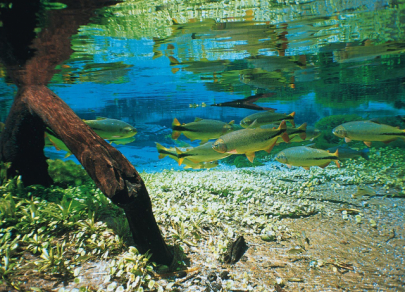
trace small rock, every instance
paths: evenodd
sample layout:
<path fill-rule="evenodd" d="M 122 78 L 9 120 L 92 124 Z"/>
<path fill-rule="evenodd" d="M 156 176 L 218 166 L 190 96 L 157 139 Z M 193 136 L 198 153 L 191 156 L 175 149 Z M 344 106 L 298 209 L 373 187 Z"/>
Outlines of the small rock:
<path fill-rule="evenodd" d="M 187 273 L 184 271 L 179 271 L 176 276 L 176 278 L 183 278 L 187 276 Z"/>
<path fill-rule="evenodd" d="M 230 279 L 229 271 L 228 271 L 224 270 L 226 271 L 222 271 L 219 275 L 222 280 L 226 280 Z"/>
<path fill-rule="evenodd" d="M 208 276 L 207 279 L 211 282 L 215 281 L 217 278 L 217 276 L 215 272 L 211 272 Z"/>

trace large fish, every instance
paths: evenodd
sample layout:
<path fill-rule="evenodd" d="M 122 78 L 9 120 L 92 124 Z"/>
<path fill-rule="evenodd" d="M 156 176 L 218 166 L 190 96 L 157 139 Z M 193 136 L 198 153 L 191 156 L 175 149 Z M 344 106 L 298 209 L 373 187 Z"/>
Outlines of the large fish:
<path fill-rule="evenodd" d="M 286 130 L 286 122 L 282 121 L 279 127 L 275 129 L 274 128 L 268 129 L 258 128 L 250 129 L 244 129 L 228 133 L 222 136 L 214 142 L 213 147 L 214 150 L 220 153 L 239 154 L 245 154 L 250 162 L 253 162 L 255 156 L 255 152 L 262 150 L 264 150 L 270 153 L 276 143 L 277 139 L 281 136 L 287 143 L 289 140 Z"/>
<path fill-rule="evenodd" d="M 241 126 L 245 128 L 257 128 L 261 126 L 269 124 L 278 123 L 284 120 L 290 122 L 293 127 L 295 127 L 294 119 L 295 113 L 295 112 L 290 113 L 292 114 L 286 115 L 288 114 L 275 113 L 271 111 L 268 111 L 264 112 L 259 112 L 248 116 L 243 119 L 240 123 Z"/>
<path fill-rule="evenodd" d="M 339 168 L 340 166 L 338 159 L 338 150 L 334 153 L 329 153 L 328 151 L 305 146 L 298 146 L 296 147 L 292 147 L 281 151 L 276 155 L 275 159 L 279 162 L 285 164 L 289 167 L 294 166 L 302 166 L 303 168 L 308 170 L 312 166 L 318 166 L 323 168 L 327 166 L 333 160 Z"/>
<path fill-rule="evenodd" d="M 187 159 L 195 163 L 205 162 L 209 162 L 219 160 L 231 155 L 232 154 L 224 153 L 220 153 L 216 151 L 213 150 L 213 142 L 208 142 L 204 144 L 191 149 L 186 151 L 182 151 L 176 147 L 176 151 L 178 160 L 178 164 L 180 165 L 182 164 L 184 159 Z"/>
<path fill-rule="evenodd" d="M 398 128 L 383 124 L 375 123 L 371 121 L 354 121 L 342 124 L 333 129 L 333 134 L 341 138 L 345 138 L 345 142 L 349 142 L 353 140 L 362 141 L 369 147 L 371 146 L 371 142 L 376 141 L 380 141 L 386 143 L 392 142 L 398 138 L 401 138 L 405 140 L 405 130 L 398 129 Z"/>
<path fill-rule="evenodd" d="M 114 140 L 125 139 L 134 136 L 137 132 L 136 128 L 129 124 L 123 121 L 115 119 L 105 118 L 98 118 L 95 120 L 84 120 L 84 122 L 98 134 L 101 138 L 112 141 Z"/>
<path fill-rule="evenodd" d="M 338 149 L 339 156 L 339 160 L 344 160 L 351 159 L 359 157 L 363 157 L 364 159 L 369 160 L 368 154 L 370 149 L 366 148 L 365 148 L 359 151 L 356 150 L 351 148 L 346 145 L 340 145 L 338 146 L 329 148 L 326 150 L 332 153 L 336 152 Z"/>
<path fill-rule="evenodd" d="M 172 139 L 176 140 L 182 133 L 188 138 L 193 141 L 199 139 L 201 140 L 200 144 L 204 144 L 211 139 L 216 139 L 220 137 L 220 136 L 233 130 L 232 123 L 233 125 L 234 121 L 227 123 L 217 120 L 206 119 L 196 118 L 194 122 L 192 122 L 185 124 L 181 124 L 176 118 L 173 120 L 172 127 L 173 130 L 172 135 Z"/>

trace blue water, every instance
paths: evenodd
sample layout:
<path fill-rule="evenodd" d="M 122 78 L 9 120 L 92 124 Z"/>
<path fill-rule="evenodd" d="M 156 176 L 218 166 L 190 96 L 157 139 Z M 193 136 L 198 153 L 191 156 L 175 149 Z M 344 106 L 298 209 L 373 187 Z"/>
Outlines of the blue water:
<path fill-rule="evenodd" d="M 210 106 L 214 104 L 240 99 L 260 93 L 273 93 L 272 97 L 255 103 L 260 106 L 274 108 L 283 113 L 296 112 L 295 120 L 297 125 L 306 122 L 311 126 L 324 116 L 343 114 L 356 114 L 364 118 L 371 117 L 405 115 L 404 73 L 400 66 L 404 59 L 404 37 L 400 8 L 387 2 L 373 1 L 361 1 L 350 3 L 341 3 L 330 6 L 315 1 L 298 7 L 288 3 L 272 18 L 264 12 L 273 13 L 271 9 L 262 3 L 255 8 L 242 6 L 238 17 L 200 15 L 199 18 L 179 19 L 180 24 L 168 26 L 165 37 L 159 38 L 159 33 L 145 33 L 145 37 L 133 38 L 101 35 L 102 28 L 84 30 L 72 39 L 85 45 L 78 46 L 73 43 L 74 55 L 62 64 L 70 68 L 56 74 L 48 87 L 63 99 L 82 119 L 94 119 L 100 117 L 120 119 L 136 127 L 138 131 L 134 142 L 116 147 L 141 171 L 168 169 L 180 169 L 176 162 L 168 158 L 159 161 L 155 141 L 169 147 L 178 145 L 170 138 L 172 121 L 175 117 L 182 123 L 192 122 L 196 117 L 238 122 L 246 116 L 257 111 L 248 109 Z M 17 88 L 3 77 L 0 83 L 0 115 L 4 122 Z M 275 58 L 259 68 L 250 58 L 257 56 Z M 63 158 L 65 154 L 47 147 L 45 154 L 52 158 Z M 264 67 L 268 83 L 255 79 Z M 368 23 L 359 26 L 350 19 L 357 17 Z M 182 136 L 179 140 L 194 146 L 199 145 Z M 70 81 L 61 82 L 63 74 L 67 74 Z M 246 76 L 253 76 L 251 83 L 247 82 Z M 370 77 L 359 78 L 359 72 Z M 254 18 L 246 17 L 252 10 Z M 180 64 L 173 64 L 173 57 Z M 219 61 L 228 61 L 225 66 Z M 209 60 L 212 65 L 204 66 Z M 91 57 L 81 58 L 84 54 Z"/>

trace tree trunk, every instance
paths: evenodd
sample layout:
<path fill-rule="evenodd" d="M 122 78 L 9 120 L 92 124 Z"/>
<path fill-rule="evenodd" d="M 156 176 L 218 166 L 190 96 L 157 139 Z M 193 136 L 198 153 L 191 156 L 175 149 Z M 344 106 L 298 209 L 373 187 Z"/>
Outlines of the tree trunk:
<path fill-rule="evenodd" d="M 125 211 L 136 246 L 141 253 L 152 252 L 151 260 L 161 264 L 170 265 L 173 257 L 164 241 L 153 215 L 151 202 L 146 188 L 142 179 L 131 163 L 116 149 L 103 140 L 76 115 L 69 106 L 45 86 L 55 73 L 55 66 L 70 57 L 70 36 L 76 32 L 79 26 L 86 23 L 91 16 L 94 9 L 103 6 L 104 1 L 92 0 L 71 1 L 68 9 L 54 10 L 47 10 L 47 27 L 43 28 L 40 34 L 30 42 L 29 38 L 35 36 L 32 30 L 36 28 L 35 15 L 43 15 L 38 12 L 40 1 L 28 1 L 16 1 L 14 5 L 0 8 L 0 20 L 3 24 L 0 28 L 0 57 L 4 62 L 9 76 L 19 88 L 0 139 L 0 161 L 11 162 L 10 172 L 20 174 L 25 185 L 40 184 L 48 186 L 53 183 L 47 171 L 48 166 L 43 152 L 44 142 L 44 131 L 47 126 L 62 140 L 83 166 L 101 191 Z M 21 15 L 31 19 L 30 26 L 19 25 Z M 36 10 L 28 10 L 26 4 L 36 6 Z M 23 44 L 19 39 L 25 39 Z"/>

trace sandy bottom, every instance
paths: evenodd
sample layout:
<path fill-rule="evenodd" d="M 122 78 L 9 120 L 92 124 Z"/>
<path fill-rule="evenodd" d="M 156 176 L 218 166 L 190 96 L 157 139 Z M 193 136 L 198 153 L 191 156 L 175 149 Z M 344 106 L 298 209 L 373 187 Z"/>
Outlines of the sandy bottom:
<path fill-rule="evenodd" d="M 372 155 L 370 161 L 359 160 L 345 163 L 341 169 L 331 165 L 324 169 L 316 168 L 306 171 L 301 168 L 288 169 L 280 164 L 267 163 L 265 167 L 239 170 L 227 167 L 205 171 L 167 171 L 141 174 L 147 185 L 152 201 L 155 216 L 167 243 L 172 246 L 180 246 L 183 250 L 184 272 L 155 274 L 153 279 L 168 291 L 405 291 L 405 212 L 403 156 L 399 151 L 383 153 L 384 157 L 395 157 L 394 162 L 387 163 L 379 153 Z M 30 279 L 27 283 L 27 290 L 30 285 L 49 291 L 63 288 L 73 291 L 84 285 L 94 290 L 107 288 L 108 283 L 104 281 L 111 259 L 84 263 L 79 284 L 43 279 Z M 222 256 L 228 244 L 239 236 L 243 236 L 249 248 L 236 264 L 224 264 Z M 354 196 L 360 184 L 370 187 L 374 193 L 370 196 Z M 178 230 L 185 229 L 182 238 L 175 237 L 173 230 Z M 12 291 L 5 287 L 2 291 Z"/>

